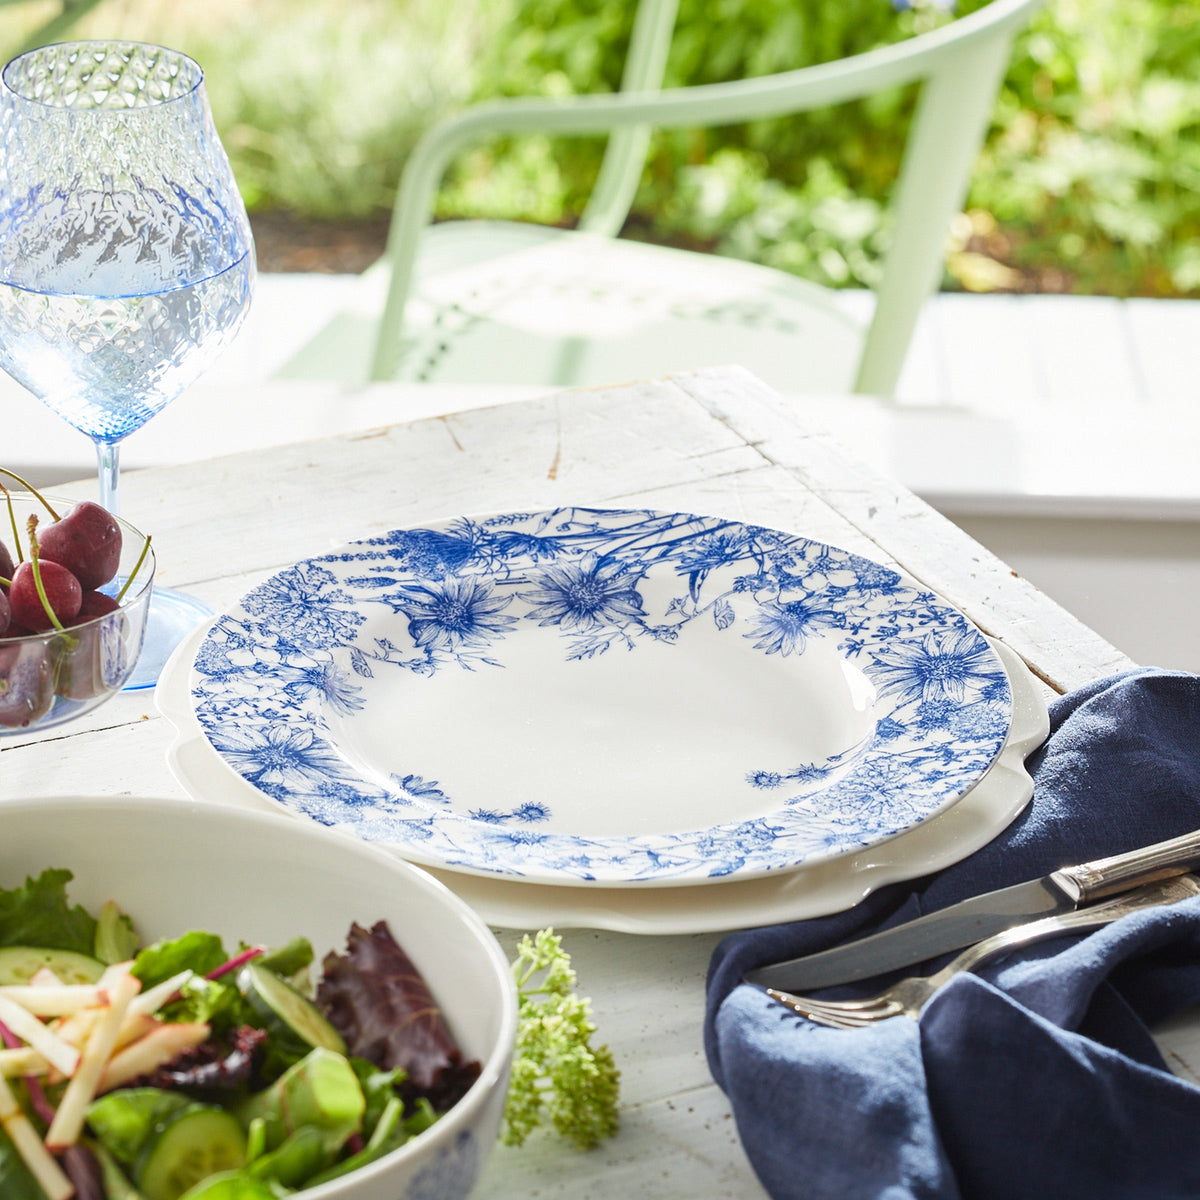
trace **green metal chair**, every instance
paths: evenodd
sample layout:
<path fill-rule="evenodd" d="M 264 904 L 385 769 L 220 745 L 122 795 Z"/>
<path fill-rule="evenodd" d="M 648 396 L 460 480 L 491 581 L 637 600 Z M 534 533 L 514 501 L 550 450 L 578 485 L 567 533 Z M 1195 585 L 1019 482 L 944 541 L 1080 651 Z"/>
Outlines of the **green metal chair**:
<path fill-rule="evenodd" d="M 281 372 L 291 376 L 560 385 L 601 384 L 709 365 L 740 363 L 783 392 L 852 391 L 888 396 L 894 392 L 922 303 L 939 285 L 949 224 L 961 205 L 1017 34 L 1041 0 L 1000 0 L 932 32 L 849 58 L 778 74 L 717 84 L 660 91 L 678 0 L 640 0 L 620 93 L 553 100 L 520 98 L 479 104 L 438 124 L 417 144 L 401 176 L 385 258 L 364 277 L 364 308 L 341 314 Z M 894 224 L 891 245 L 870 313 L 853 313 L 845 296 L 765 266 L 618 239 L 642 171 L 652 128 L 716 126 L 780 116 L 844 102 L 909 83 L 922 85 L 891 202 Z M 447 167 L 460 151 L 489 137 L 531 132 L 561 135 L 610 134 L 598 181 L 576 232 L 516 222 L 458 221 L 430 224 L 434 198 Z"/>

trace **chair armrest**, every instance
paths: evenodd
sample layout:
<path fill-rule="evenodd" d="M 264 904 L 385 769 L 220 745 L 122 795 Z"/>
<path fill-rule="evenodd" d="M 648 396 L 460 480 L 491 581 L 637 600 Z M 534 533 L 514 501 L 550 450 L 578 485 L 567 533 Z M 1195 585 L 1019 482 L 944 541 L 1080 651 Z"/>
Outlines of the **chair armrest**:
<path fill-rule="evenodd" d="M 993 0 L 988 6 L 928 34 L 844 59 L 762 77 L 674 89 L 558 98 L 513 98 L 482 103 L 436 124 L 417 142 L 404 168 L 393 211 L 387 251 L 393 270 L 372 368 L 372 379 L 390 379 L 399 363 L 401 327 L 421 233 L 431 220 L 437 187 L 454 156 L 472 144 L 489 137 L 535 131 L 563 136 L 583 136 L 632 127 L 717 126 L 779 116 L 857 99 L 886 88 L 935 77 L 943 70 L 955 70 L 962 54 L 1008 43 L 1041 0 Z M 395 329 L 396 337 L 381 335 Z"/>

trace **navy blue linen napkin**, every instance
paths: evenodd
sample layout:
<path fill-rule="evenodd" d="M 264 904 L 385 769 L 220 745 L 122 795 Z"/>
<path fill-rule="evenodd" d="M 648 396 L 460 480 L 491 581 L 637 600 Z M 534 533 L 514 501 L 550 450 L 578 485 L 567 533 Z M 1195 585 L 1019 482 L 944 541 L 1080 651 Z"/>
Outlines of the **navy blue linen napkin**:
<path fill-rule="evenodd" d="M 1035 785 L 1032 803 L 1012 825 L 983 849 L 933 877 L 883 889 L 844 914 L 731 934 L 717 947 L 709 969 L 705 1045 L 712 1074 L 730 1099 L 744 1148 L 766 1190 L 778 1200 L 1026 1200 L 1047 1195 L 1059 1200 L 1195 1200 L 1200 1191 L 1200 1088 L 1170 1073 L 1147 1028 L 1200 1000 L 1200 898 L 1130 916 L 1091 935 L 1042 943 L 953 981 L 932 999 L 917 1022 L 902 1016 L 856 1031 L 831 1030 L 806 1021 L 740 979 L 752 967 L 810 952 L 945 906 L 965 897 L 1200 828 L 1200 676 L 1148 668 L 1108 678 L 1053 703 L 1050 738 L 1028 763 Z"/>

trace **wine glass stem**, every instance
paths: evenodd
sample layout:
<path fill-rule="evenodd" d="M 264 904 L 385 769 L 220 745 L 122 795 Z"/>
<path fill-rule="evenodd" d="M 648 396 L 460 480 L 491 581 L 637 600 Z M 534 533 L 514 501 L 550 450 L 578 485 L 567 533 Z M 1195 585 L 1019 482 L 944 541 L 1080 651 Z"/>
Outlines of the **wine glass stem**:
<path fill-rule="evenodd" d="M 102 507 L 115 516 L 119 515 L 119 443 L 96 440 L 95 444 L 97 455 L 99 486 L 99 501 Z"/>

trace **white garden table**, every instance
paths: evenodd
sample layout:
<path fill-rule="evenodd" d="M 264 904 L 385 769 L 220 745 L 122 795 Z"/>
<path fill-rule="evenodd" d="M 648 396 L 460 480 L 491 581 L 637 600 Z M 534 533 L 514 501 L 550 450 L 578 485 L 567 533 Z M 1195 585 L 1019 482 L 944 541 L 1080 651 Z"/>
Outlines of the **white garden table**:
<path fill-rule="evenodd" d="M 1046 699 L 1133 663 L 900 485 L 875 473 L 746 372 L 730 368 L 520 401 L 129 474 L 122 487 L 123 515 L 154 536 L 162 584 L 185 589 L 220 610 L 276 569 L 354 538 L 454 515 L 569 505 L 633 505 L 715 514 L 789 530 L 897 565 L 968 614 L 987 634 L 1017 651 L 1039 679 Z M 656 937 L 573 929 L 563 936 L 592 1002 L 601 1037 L 611 1045 L 624 1079 L 620 1135 L 593 1152 L 583 1153 L 553 1137 L 536 1135 L 522 1149 L 498 1149 L 478 1189 L 481 1197 L 760 1197 L 764 1194 L 739 1146 L 730 1110 L 707 1072 L 700 1036 L 705 968 L 720 934 Z M 0 742 L 0 797 L 111 794 L 185 797 L 166 764 L 173 731 L 147 691 L 122 694 L 71 726 Z M 1200 1060 L 1185 1021 L 1169 1040 L 1180 1071 Z M 92 481 L 56 489 L 57 493 L 93 495 Z M 499 936 L 511 945 L 519 932 L 502 930 Z"/>

